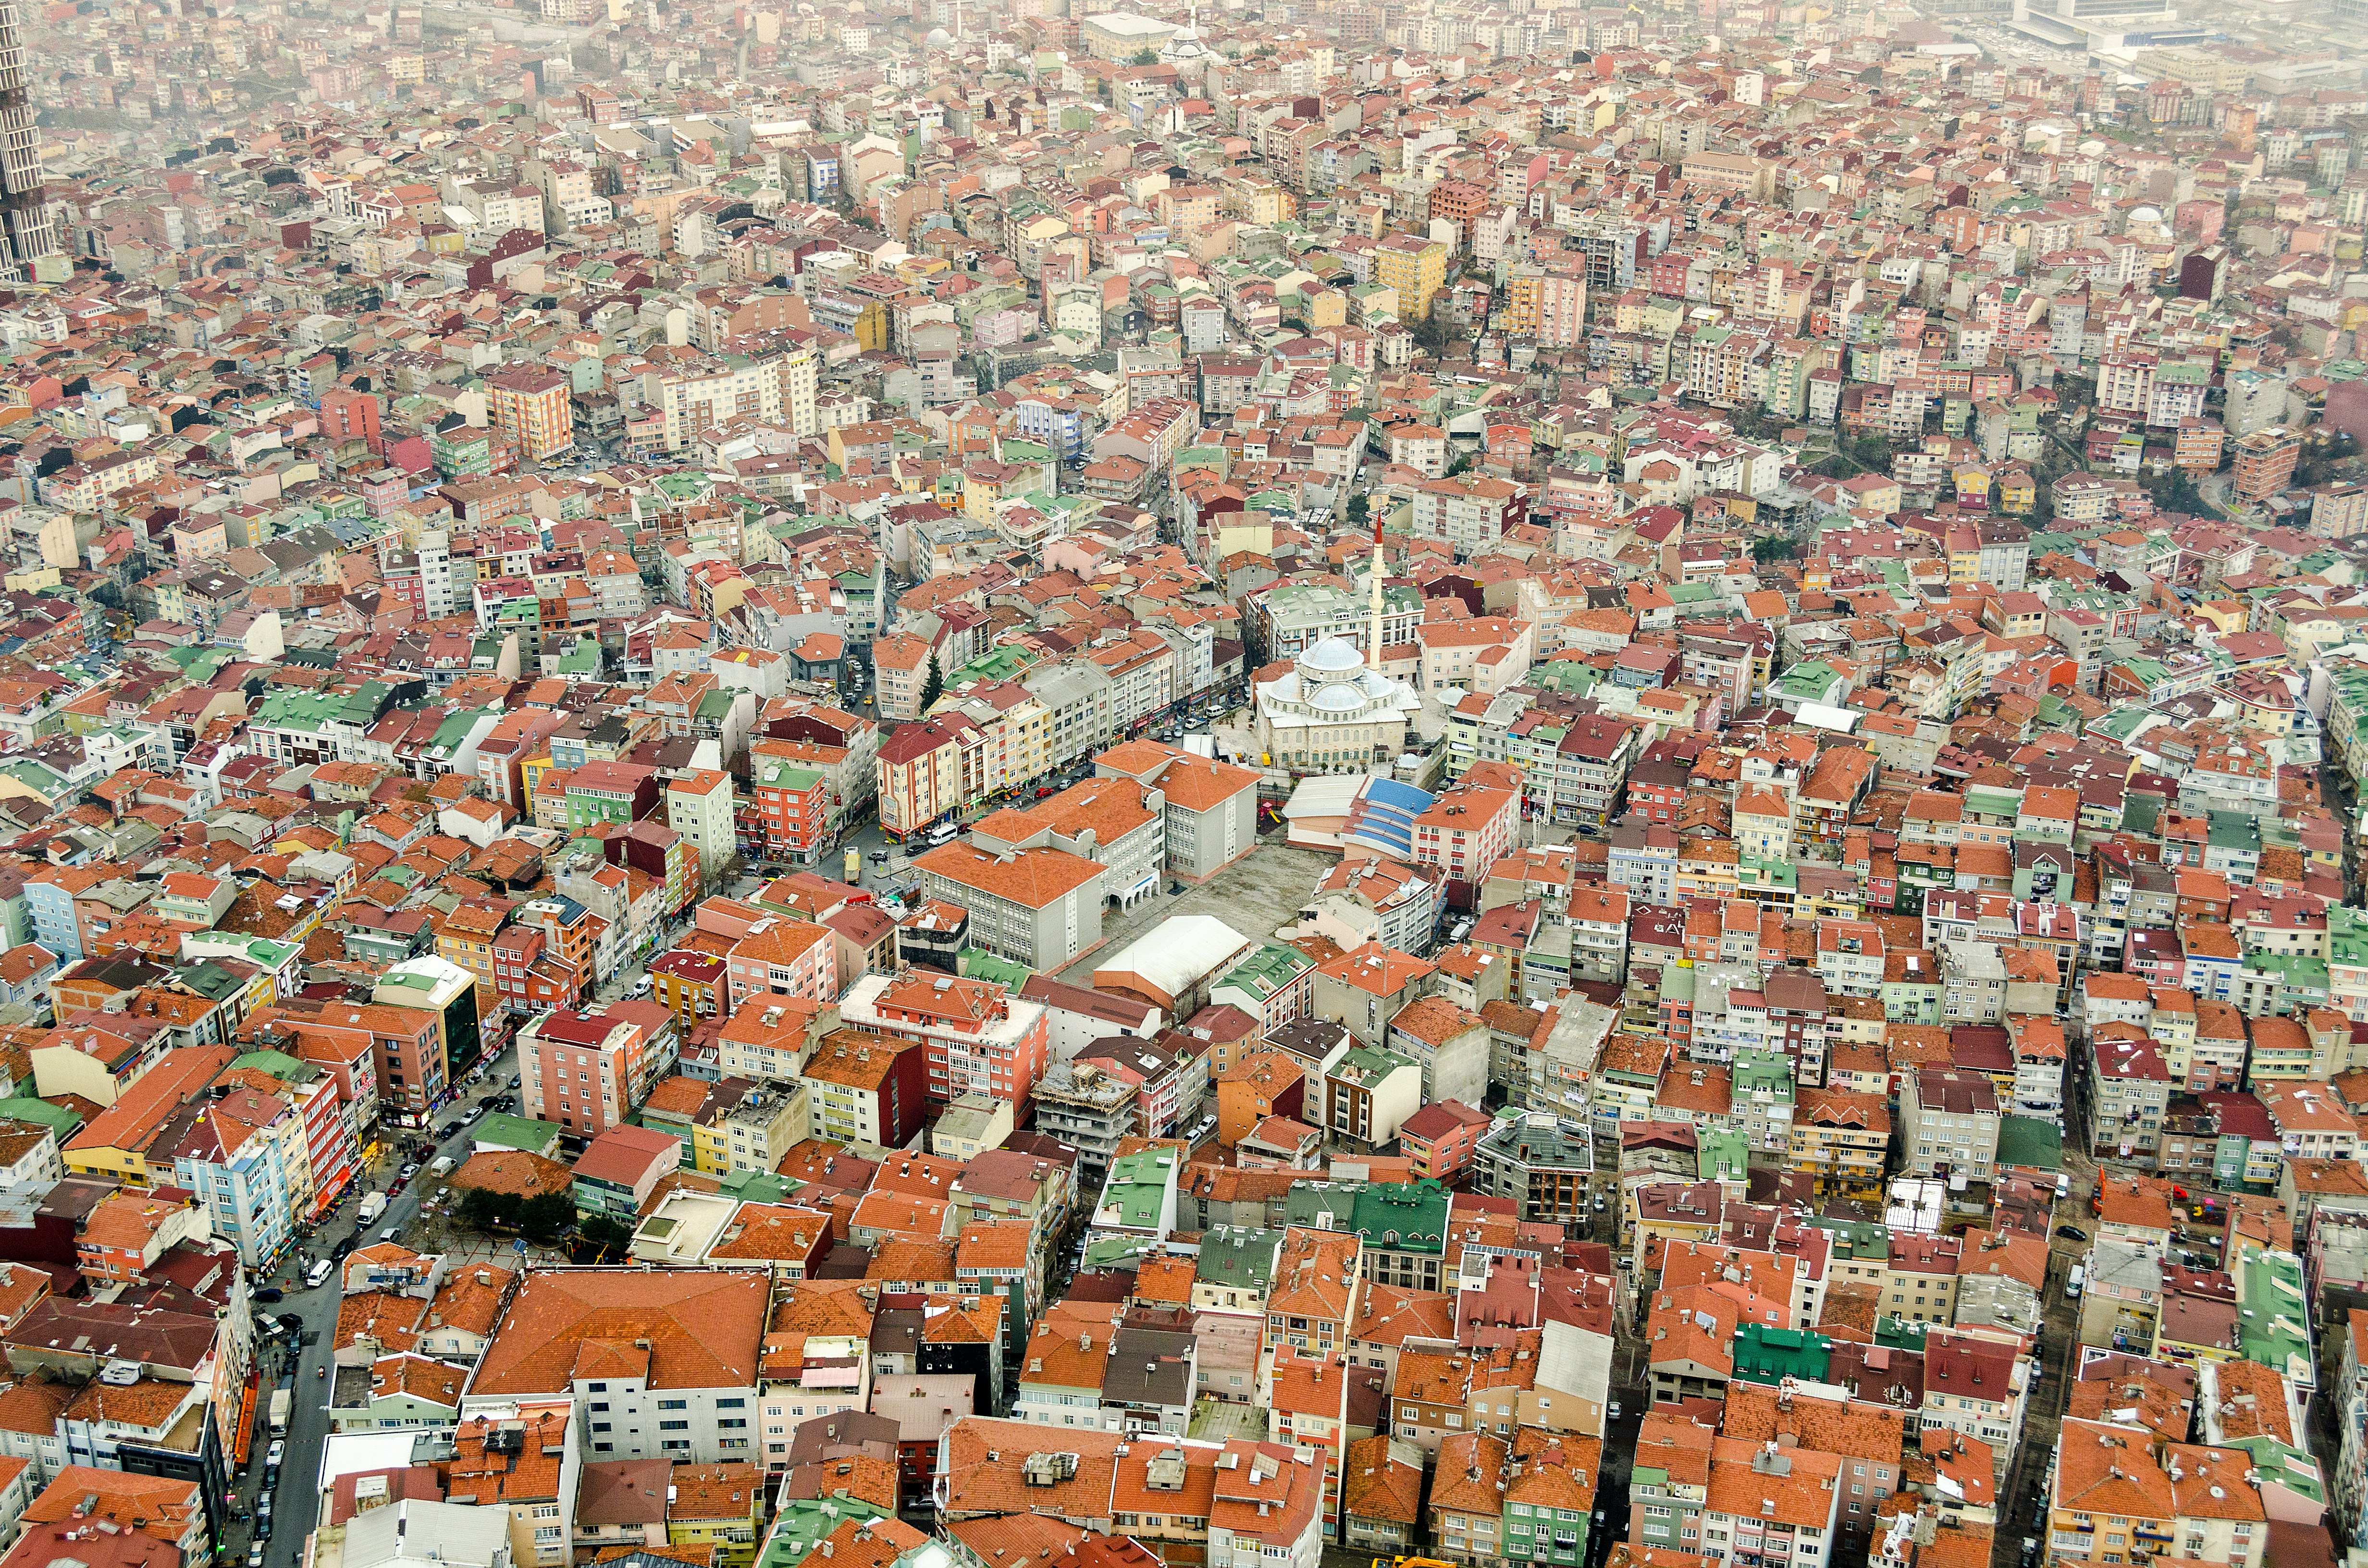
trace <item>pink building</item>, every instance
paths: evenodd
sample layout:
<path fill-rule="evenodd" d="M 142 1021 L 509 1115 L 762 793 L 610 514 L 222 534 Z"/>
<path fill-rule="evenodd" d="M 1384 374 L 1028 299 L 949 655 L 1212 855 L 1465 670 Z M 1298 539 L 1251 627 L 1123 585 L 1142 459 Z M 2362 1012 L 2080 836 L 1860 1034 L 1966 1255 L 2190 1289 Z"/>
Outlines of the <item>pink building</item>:
<path fill-rule="evenodd" d="M 1490 1117 L 1454 1099 L 1429 1103 L 1399 1127 L 1402 1152 L 1411 1160 L 1414 1177 L 1434 1179 L 1452 1187 L 1459 1181 L 1473 1163 L 1479 1141 L 1492 1123 Z"/>
<path fill-rule="evenodd" d="M 837 968 L 831 931 L 825 926 L 803 921 L 761 919 L 728 951 L 726 974 L 730 1009 L 734 1012 L 747 997 L 770 994 L 798 996 L 823 1003 L 837 998 Z"/>
<path fill-rule="evenodd" d="M 622 1124 L 657 1079 L 673 1066 L 673 1053 L 640 1023 L 614 1016 L 560 1010 L 533 1018 L 518 1031 L 517 1041 L 523 1078 L 522 1108 L 527 1117 L 553 1122 L 576 1134 L 595 1134 Z"/>
<path fill-rule="evenodd" d="M 985 1094 L 1013 1106 L 1015 1120 L 1026 1119 L 1034 1088 L 1050 1062 L 1050 1013 L 1042 1004 L 1015 997 L 1001 985 L 916 968 L 902 976 L 866 975 L 840 999 L 841 1018 L 849 1026 L 921 1042 L 926 1054 L 926 1097 L 933 1108 L 967 1094 Z"/>

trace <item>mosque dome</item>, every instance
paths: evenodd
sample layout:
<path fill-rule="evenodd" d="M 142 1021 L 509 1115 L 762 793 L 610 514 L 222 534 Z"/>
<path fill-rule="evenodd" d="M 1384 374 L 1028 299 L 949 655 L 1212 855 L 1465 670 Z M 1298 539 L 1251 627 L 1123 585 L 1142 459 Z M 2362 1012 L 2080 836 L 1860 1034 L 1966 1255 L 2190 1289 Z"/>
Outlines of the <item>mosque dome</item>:
<path fill-rule="evenodd" d="M 1302 669 L 1314 674 L 1348 674 L 1361 671 L 1365 661 L 1360 651 L 1344 640 L 1337 637 L 1326 637 L 1306 649 L 1296 661 Z"/>

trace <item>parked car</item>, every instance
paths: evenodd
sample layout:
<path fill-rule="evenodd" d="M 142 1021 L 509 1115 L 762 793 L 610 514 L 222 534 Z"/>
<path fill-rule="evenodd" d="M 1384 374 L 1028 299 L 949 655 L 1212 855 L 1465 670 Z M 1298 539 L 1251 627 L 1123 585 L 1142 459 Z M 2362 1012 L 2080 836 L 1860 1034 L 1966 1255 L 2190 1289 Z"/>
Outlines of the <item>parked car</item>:
<path fill-rule="evenodd" d="M 267 1451 L 266 1461 L 268 1465 L 277 1466 L 283 1462 L 286 1446 L 284 1439 L 273 1439 Z"/>
<path fill-rule="evenodd" d="M 268 1287 L 254 1292 L 253 1301 L 264 1303 L 277 1302 L 283 1299 L 283 1292 L 277 1287 Z"/>
<path fill-rule="evenodd" d="M 2087 1233 L 2079 1228 L 2068 1225 L 2062 1225 L 2057 1227 L 2055 1233 L 2058 1238 L 2086 1242 L 2089 1238 Z"/>
<path fill-rule="evenodd" d="M 379 1242 L 382 1244 L 394 1243 L 401 1233 L 401 1227 L 397 1225 L 389 1225 L 381 1230 L 378 1236 Z"/>

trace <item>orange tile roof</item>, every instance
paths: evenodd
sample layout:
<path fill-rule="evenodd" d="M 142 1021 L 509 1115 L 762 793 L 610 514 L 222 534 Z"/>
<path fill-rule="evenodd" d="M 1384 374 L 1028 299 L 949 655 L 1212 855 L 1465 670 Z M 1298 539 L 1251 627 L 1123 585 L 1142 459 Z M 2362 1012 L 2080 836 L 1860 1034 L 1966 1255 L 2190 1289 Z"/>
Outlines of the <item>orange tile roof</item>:
<path fill-rule="evenodd" d="M 472 1392 L 495 1395 L 549 1393 L 569 1389 L 580 1358 L 602 1349 L 623 1350 L 647 1341 L 648 1387 L 656 1389 L 754 1386 L 768 1293 L 765 1274 L 734 1271 L 654 1271 L 639 1269 L 530 1271 L 488 1346 L 471 1386 Z"/>

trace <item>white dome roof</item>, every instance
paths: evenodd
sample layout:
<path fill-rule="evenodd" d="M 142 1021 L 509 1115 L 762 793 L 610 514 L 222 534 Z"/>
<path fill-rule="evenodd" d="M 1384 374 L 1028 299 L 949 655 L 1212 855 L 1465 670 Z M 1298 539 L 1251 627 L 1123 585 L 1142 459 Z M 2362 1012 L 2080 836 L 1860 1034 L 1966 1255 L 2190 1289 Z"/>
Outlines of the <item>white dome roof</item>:
<path fill-rule="evenodd" d="M 925 41 L 926 46 L 934 49 L 942 49 L 951 45 L 953 40 L 950 32 L 940 26 L 932 29 L 927 36 Z"/>
<path fill-rule="evenodd" d="M 1321 711 L 1338 713 L 1352 712 L 1367 706 L 1364 696 L 1352 685 L 1326 685 L 1315 693 L 1309 705 Z"/>
<path fill-rule="evenodd" d="M 1339 637 L 1327 637 L 1308 647 L 1296 661 L 1302 667 L 1312 671 L 1344 672 L 1361 670 L 1365 662 L 1360 652 Z"/>

